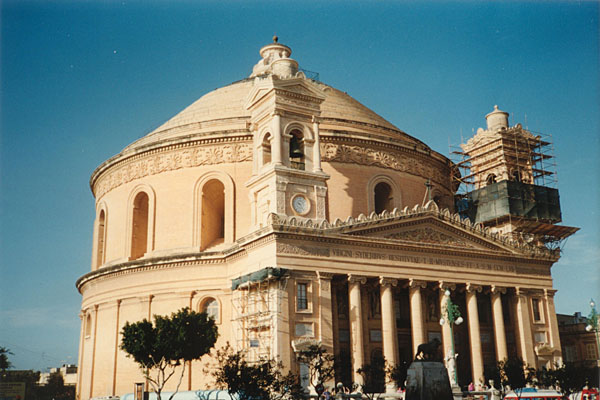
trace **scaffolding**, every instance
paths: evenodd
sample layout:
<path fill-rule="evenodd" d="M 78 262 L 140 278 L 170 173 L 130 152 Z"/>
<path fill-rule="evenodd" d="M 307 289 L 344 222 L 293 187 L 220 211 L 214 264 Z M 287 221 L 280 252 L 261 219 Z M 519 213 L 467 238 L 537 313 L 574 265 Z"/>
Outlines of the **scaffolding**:
<path fill-rule="evenodd" d="M 554 249 L 560 248 L 566 238 L 576 232 L 578 228 L 554 225 L 561 222 L 561 215 L 553 144 L 551 136 L 527 130 L 518 125 L 494 131 L 480 131 L 474 138 L 459 146 L 450 146 L 451 158 L 455 166 L 451 177 L 454 185 L 456 209 L 463 217 L 490 227 L 503 233 L 512 235 L 514 239 L 529 243 L 533 242 Z"/>
<path fill-rule="evenodd" d="M 282 302 L 287 286 L 288 276 L 285 269 L 268 267 L 232 280 L 233 336 L 235 340 L 236 350 L 244 351 L 249 362 L 254 362 L 267 359 L 274 359 L 277 342 L 277 334 L 282 316 Z"/>

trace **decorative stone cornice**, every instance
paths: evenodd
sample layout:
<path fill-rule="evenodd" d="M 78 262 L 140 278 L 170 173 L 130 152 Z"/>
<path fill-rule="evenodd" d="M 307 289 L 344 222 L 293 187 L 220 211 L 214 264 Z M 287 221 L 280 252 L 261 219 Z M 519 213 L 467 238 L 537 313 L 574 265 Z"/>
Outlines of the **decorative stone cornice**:
<path fill-rule="evenodd" d="M 450 225 L 461 231 L 466 231 L 469 237 L 480 240 L 482 245 L 489 247 L 490 242 L 501 248 L 507 248 L 515 250 L 537 259 L 542 259 L 554 262 L 560 257 L 558 251 L 554 251 L 515 239 L 509 235 L 491 232 L 489 228 L 477 223 L 473 223 L 467 218 L 463 218 L 457 213 L 451 214 L 448 209 L 440 210 L 435 202 L 429 201 L 424 206 L 416 205 L 412 208 L 405 207 L 401 210 L 395 208 L 390 212 L 386 210 L 379 214 L 373 212 L 367 216 L 361 213 L 357 218 L 349 217 L 344 221 L 338 218 L 331 222 L 324 220 L 316 220 L 293 217 L 271 213 L 268 218 L 268 224 L 275 226 L 280 230 L 292 232 L 321 233 L 329 232 L 343 234 L 347 233 L 351 234 L 359 230 L 363 231 L 367 229 L 387 226 L 393 223 L 426 216 Z"/>

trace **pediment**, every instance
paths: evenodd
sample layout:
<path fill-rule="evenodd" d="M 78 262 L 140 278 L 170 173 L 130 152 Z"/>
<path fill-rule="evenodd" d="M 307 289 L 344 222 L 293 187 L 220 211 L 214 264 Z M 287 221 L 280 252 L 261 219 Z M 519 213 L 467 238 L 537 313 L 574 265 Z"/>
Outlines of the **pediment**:
<path fill-rule="evenodd" d="M 354 229 L 350 228 L 344 233 L 356 236 L 378 238 L 394 241 L 405 244 L 409 243 L 420 246 L 429 247 L 444 247 L 468 250 L 490 250 L 502 252 L 511 253 L 507 248 L 484 238 L 467 230 L 462 229 L 439 219 L 427 218 L 401 221 L 393 223 L 374 226 L 364 229 L 357 227 Z"/>
<path fill-rule="evenodd" d="M 293 97 L 302 97 L 310 101 L 318 104 L 325 100 L 325 96 L 322 91 L 317 88 L 311 83 L 304 78 L 281 79 L 272 78 L 261 80 L 257 77 L 255 83 L 246 100 L 246 108 L 250 109 L 262 99 L 266 96 L 276 92 L 276 96 Z"/>

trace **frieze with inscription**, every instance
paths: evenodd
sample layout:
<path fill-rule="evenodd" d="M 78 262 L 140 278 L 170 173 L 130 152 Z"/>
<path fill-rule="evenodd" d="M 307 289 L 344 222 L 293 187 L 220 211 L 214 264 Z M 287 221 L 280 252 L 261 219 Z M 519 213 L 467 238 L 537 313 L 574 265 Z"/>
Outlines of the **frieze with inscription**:
<path fill-rule="evenodd" d="M 500 264 L 460 259 L 444 258 L 431 256 L 411 255 L 406 255 L 340 248 L 331 248 L 283 243 L 277 243 L 277 253 L 287 254 L 326 257 L 333 257 L 355 259 L 388 261 L 402 263 L 433 265 L 502 272 L 509 273 L 538 275 L 549 276 L 550 272 L 548 268 L 540 267 L 523 266 Z"/>

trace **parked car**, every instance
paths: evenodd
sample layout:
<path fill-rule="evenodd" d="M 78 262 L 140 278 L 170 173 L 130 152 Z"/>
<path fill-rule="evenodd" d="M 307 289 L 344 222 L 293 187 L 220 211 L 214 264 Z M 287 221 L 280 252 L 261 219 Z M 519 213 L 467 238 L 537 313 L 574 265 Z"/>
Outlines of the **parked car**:
<path fill-rule="evenodd" d="M 517 400 L 521 399 L 528 400 L 566 400 L 568 399 L 559 392 L 555 390 L 544 389 L 528 388 L 523 388 L 522 390 L 512 391 L 505 395 L 504 400 Z"/>

